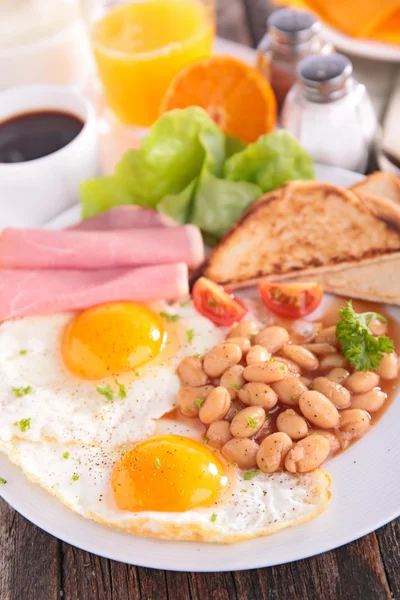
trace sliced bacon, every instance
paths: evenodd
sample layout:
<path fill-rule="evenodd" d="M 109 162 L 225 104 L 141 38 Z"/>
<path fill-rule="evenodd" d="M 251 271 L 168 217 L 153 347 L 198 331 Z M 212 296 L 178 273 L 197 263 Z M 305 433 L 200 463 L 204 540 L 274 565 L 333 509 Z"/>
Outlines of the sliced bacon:
<path fill-rule="evenodd" d="M 81 270 L 13 270 L 5 269 L 0 272 L 0 321 L 38 314 L 45 314 L 79 310 L 103 303 L 119 301 L 150 302 L 158 299 L 173 300 L 188 294 L 188 270 L 186 265 L 182 263 L 129 269 L 123 268 L 87 271 Z"/>
<path fill-rule="evenodd" d="M 163 228 L 147 228 L 109 231 L 39 230 L 4 229 L 0 236 L 0 268 L 40 269 L 103 269 L 119 267 L 165 264 L 184 262 L 191 268 L 198 266 L 204 258 L 204 246 L 200 230 L 192 225 Z"/>
<path fill-rule="evenodd" d="M 138 206 L 132 206 L 128 205 L 115 207 L 88 219 L 84 220 L 69 228 L 71 230 L 100 231 L 121 230 L 137 228 L 147 228 L 170 227 L 178 226 L 178 223 L 171 218 L 155 210 Z"/>

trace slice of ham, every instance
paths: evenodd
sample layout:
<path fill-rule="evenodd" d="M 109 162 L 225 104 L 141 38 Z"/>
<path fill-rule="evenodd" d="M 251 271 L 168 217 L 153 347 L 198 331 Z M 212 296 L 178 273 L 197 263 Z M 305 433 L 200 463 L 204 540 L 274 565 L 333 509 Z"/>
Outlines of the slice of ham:
<path fill-rule="evenodd" d="M 119 267 L 165 264 L 184 262 L 191 268 L 198 267 L 204 258 L 204 246 L 200 230 L 193 225 L 163 228 L 148 228 L 106 231 L 40 230 L 4 229 L 0 236 L 0 268 L 41 269 L 103 269 Z"/>
<path fill-rule="evenodd" d="M 2 270 L 0 280 L 0 321 L 32 315 L 64 312 L 84 309 L 99 304 L 116 301 L 150 302 L 158 299 L 173 300 L 188 294 L 188 269 L 184 263 L 129 269 L 122 268 L 88 271 L 80 270 Z"/>
<path fill-rule="evenodd" d="M 99 231 L 120 230 L 139 228 L 178 227 L 178 223 L 168 216 L 151 209 L 138 206 L 118 206 L 83 221 L 69 228 L 71 230 Z"/>

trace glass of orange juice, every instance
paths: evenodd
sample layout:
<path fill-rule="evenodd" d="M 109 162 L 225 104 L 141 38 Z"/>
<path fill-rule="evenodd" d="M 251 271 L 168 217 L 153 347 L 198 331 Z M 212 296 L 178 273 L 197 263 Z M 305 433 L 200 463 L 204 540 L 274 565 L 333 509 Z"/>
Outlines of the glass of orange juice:
<path fill-rule="evenodd" d="M 107 104 L 123 124 L 148 127 L 158 118 L 161 101 L 173 77 L 184 67 L 190 63 L 210 55 L 215 31 L 214 0 L 93 0 L 92 5 L 90 25 L 90 36 L 99 75 Z"/>

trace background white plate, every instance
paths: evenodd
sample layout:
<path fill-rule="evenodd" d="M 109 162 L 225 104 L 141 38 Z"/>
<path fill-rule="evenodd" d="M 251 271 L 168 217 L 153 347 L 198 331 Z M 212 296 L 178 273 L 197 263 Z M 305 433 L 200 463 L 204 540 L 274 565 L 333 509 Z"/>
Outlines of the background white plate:
<path fill-rule="evenodd" d="M 387 62 L 400 62 L 400 45 L 396 45 L 392 44 L 363 39 L 353 38 L 323 23 L 323 31 L 327 39 L 331 41 L 337 50 L 343 52 L 369 59 Z"/>
<path fill-rule="evenodd" d="M 325 513 L 311 522 L 267 537 L 230 546 L 181 542 L 170 542 L 141 538 L 113 530 L 85 519 L 67 509 L 42 489 L 26 480 L 19 469 L 10 463 L 5 455 L 0 454 L 0 475 L 9 482 L 2 486 L 0 492 L 6 501 L 25 517 L 41 528 L 61 539 L 80 548 L 111 559 L 147 567 L 184 571 L 228 571 L 270 566 L 305 558 L 337 547 L 367 534 L 400 515 L 400 438 L 398 434 L 398 424 L 400 420 L 400 403 L 398 397 L 390 409 L 366 438 L 345 453 L 328 462 L 326 470 L 332 475 L 332 501 Z M 361 176 L 344 170 L 321 166 L 317 168 L 318 179 L 345 186 L 355 183 Z M 72 225 L 79 217 L 79 207 L 74 207 L 52 222 L 52 227 Z M 393 310 L 392 315 L 400 321 L 400 309 Z"/>

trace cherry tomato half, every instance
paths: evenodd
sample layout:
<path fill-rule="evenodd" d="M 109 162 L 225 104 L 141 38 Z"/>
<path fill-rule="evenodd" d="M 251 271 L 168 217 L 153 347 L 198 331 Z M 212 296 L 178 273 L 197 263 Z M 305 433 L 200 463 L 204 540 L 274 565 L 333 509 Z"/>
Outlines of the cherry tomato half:
<path fill-rule="evenodd" d="M 267 281 L 261 281 L 258 286 L 261 298 L 266 307 L 279 316 L 290 319 L 295 319 L 303 317 L 313 312 L 320 305 L 323 295 L 323 289 L 320 284 L 314 282 L 310 283 L 295 283 L 291 284 L 279 283 L 274 283 Z"/>
<path fill-rule="evenodd" d="M 202 276 L 195 282 L 192 292 L 192 296 L 195 307 L 202 315 L 206 317 L 218 326 L 229 326 L 236 322 L 240 321 L 248 311 L 240 301 L 234 295 L 227 292 L 219 285 Z"/>

